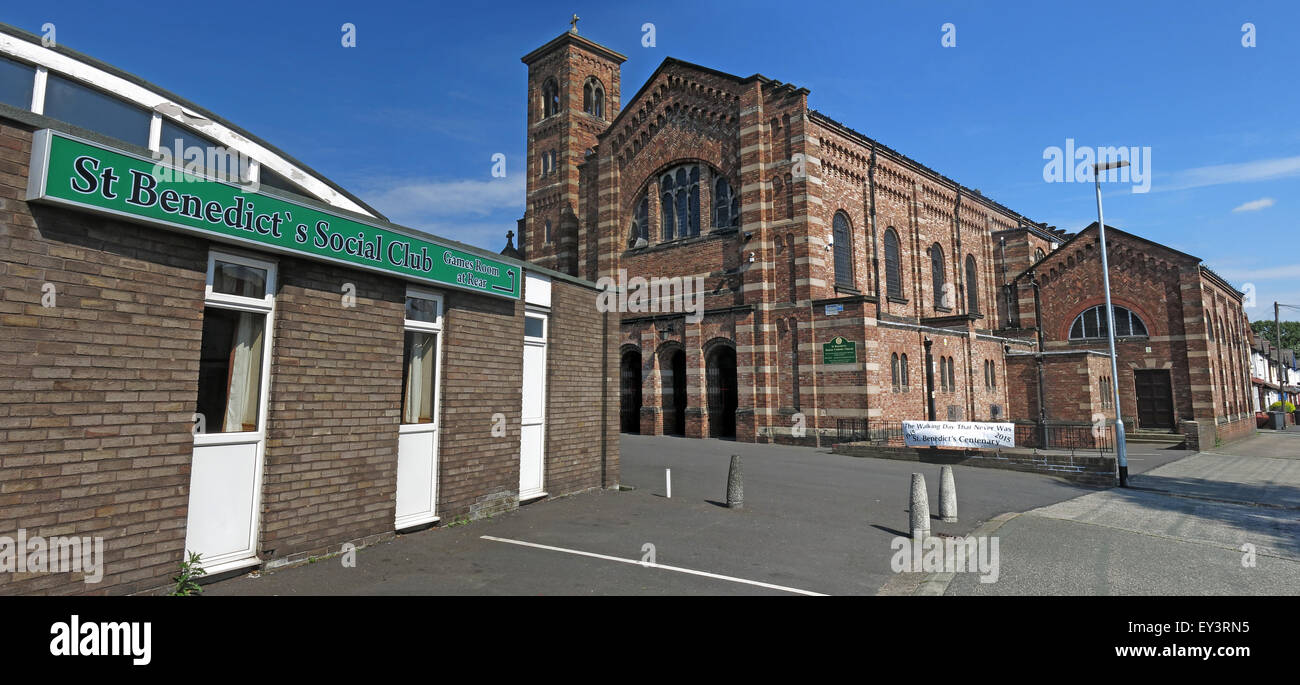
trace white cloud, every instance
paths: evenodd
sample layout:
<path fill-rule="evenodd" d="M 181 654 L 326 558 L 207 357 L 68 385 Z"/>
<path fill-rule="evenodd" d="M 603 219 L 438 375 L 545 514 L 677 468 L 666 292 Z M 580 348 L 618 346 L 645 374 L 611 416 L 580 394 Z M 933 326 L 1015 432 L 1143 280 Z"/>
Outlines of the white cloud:
<path fill-rule="evenodd" d="M 374 180 L 361 184 L 369 188 L 361 193 L 369 203 L 398 223 L 410 221 L 428 221 L 435 218 L 466 217 L 484 217 L 499 212 L 507 212 L 522 215 L 525 203 L 526 182 L 522 173 L 506 177 L 480 180 L 433 181 L 424 179 L 406 179 Z"/>
<path fill-rule="evenodd" d="M 1159 180 L 1154 189 L 1163 191 L 1180 190 L 1226 184 L 1265 181 L 1296 176 L 1300 176 L 1300 156 L 1292 157 L 1260 160 L 1238 163 L 1205 166 L 1174 172 Z"/>
<path fill-rule="evenodd" d="M 1274 205 L 1276 201 L 1268 196 L 1257 200 L 1247 202 L 1233 209 L 1232 212 L 1247 212 L 1258 211 Z"/>

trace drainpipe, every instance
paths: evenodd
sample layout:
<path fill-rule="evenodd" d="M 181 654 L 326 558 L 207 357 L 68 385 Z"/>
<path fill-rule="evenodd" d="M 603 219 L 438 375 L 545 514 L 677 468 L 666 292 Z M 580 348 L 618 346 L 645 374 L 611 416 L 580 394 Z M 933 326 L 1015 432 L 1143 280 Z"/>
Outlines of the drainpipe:
<path fill-rule="evenodd" d="M 868 175 L 868 180 L 870 199 L 869 216 L 872 250 L 872 262 L 873 292 L 876 297 L 876 317 L 878 321 L 882 310 L 879 284 L 879 266 L 877 236 L 876 199 L 874 184 L 874 173 L 876 165 L 876 151 L 873 145 L 869 162 Z"/>
<path fill-rule="evenodd" d="M 934 374 L 932 352 L 932 340 L 926 337 L 923 342 L 925 351 L 926 380 L 927 402 L 927 420 L 932 421 L 936 421 L 936 413 L 934 383 Z"/>
<path fill-rule="evenodd" d="M 1040 291 L 1035 272 L 1030 272 L 1030 282 L 1034 292 L 1035 324 L 1038 347 L 1038 353 L 1036 359 L 1038 394 L 1040 446 L 1045 449 L 1047 445 L 1047 416 L 1045 402 L 1046 395 L 1044 365 L 1044 339 L 1042 321 Z"/>

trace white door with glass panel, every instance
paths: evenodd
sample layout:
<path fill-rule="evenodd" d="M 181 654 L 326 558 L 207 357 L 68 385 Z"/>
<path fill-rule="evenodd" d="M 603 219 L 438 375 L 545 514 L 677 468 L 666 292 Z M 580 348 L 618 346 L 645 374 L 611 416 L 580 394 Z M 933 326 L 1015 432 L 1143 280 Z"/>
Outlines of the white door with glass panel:
<path fill-rule="evenodd" d="M 520 484 L 519 497 L 521 501 L 544 496 L 544 466 L 547 338 L 547 314 L 528 310 L 525 317 L 525 330 L 523 362 L 520 474 Z"/>
<path fill-rule="evenodd" d="M 442 297 L 412 289 L 407 294 L 404 340 L 403 394 L 399 435 L 396 498 L 396 530 L 436 521 L 438 466 L 437 452 L 439 415 L 440 337 L 442 326 Z"/>
<path fill-rule="evenodd" d="M 200 358 L 199 384 L 186 535 L 186 551 L 199 553 L 204 570 L 213 573 L 259 563 L 256 552 L 266 429 L 266 412 L 269 384 L 271 340 L 276 264 L 235 254 L 213 252 L 209 255 Z"/>

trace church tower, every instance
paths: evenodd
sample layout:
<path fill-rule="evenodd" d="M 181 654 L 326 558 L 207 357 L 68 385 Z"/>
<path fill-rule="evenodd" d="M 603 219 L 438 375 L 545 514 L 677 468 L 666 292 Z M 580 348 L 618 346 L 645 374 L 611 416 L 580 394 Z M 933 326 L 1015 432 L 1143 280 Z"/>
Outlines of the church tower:
<path fill-rule="evenodd" d="M 620 66 L 627 57 L 578 35 L 577 26 L 578 16 L 574 15 L 571 29 L 520 59 L 528 68 L 527 135 L 527 193 L 525 214 L 521 223 L 520 250 L 525 258 L 541 266 L 574 275 L 591 276 L 580 272 L 579 263 L 580 217 L 595 207 L 586 207 L 585 196 L 595 199 L 595 159 L 586 162 L 600 135 L 618 114 L 620 98 Z"/>

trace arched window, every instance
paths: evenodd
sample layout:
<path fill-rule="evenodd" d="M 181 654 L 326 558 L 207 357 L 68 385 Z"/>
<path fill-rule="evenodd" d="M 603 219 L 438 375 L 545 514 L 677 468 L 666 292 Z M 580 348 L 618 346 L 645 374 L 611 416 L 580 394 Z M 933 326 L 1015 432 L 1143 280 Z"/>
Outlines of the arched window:
<path fill-rule="evenodd" d="M 552 223 L 548 218 L 544 223 L 544 239 L 545 243 L 552 243 Z"/>
<path fill-rule="evenodd" d="M 1070 329 L 1069 336 L 1070 340 L 1081 339 L 1099 338 L 1107 336 L 1108 326 L 1107 318 L 1104 313 L 1104 305 L 1097 305 L 1086 310 L 1075 318 Z M 1113 309 L 1116 328 L 1116 336 L 1121 337 L 1144 337 L 1149 335 L 1148 330 L 1143 321 L 1134 313 L 1126 308 L 1115 305 Z"/>
<path fill-rule="evenodd" d="M 842 211 L 837 211 L 833 219 L 833 239 L 835 282 L 837 286 L 853 287 L 854 283 L 851 228 L 847 215 Z"/>
<path fill-rule="evenodd" d="M 1042 260 L 1046 256 L 1044 252 L 1041 248 L 1036 248 L 1034 255 L 1034 262 L 1036 263 Z"/>
<path fill-rule="evenodd" d="M 896 353 L 891 354 L 891 387 L 894 392 L 899 392 L 901 388 L 900 365 L 899 355 Z"/>
<path fill-rule="evenodd" d="M 969 253 L 965 260 L 966 282 L 967 313 L 974 314 L 979 313 L 978 285 L 978 278 L 975 258 Z"/>
<path fill-rule="evenodd" d="M 930 251 L 932 275 L 932 285 L 934 292 L 934 308 L 939 309 L 950 309 L 951 305 L 946 290 L 946 278 L 944 264 L 944 255 L 941 245 L 936 242 L 931 247 Z"/>
<path fill-rule="evenodd" d="M 629 244 L 634 245 L 639 240 L 649 241 L 648 202 L 649 199 L 648 194 L 643 194 L 640 199 L 635 205 L 632 219 Z"/>
<path fill-rule="evenodd" d="M 584 85 L 583 98 L 583 112 L 604 119 L 604 93 L 602 83 L 597 79 L 593 77 L 588 79 Z"/>
<path fill-rule="evenodd" d="M 908 392 L 910 383 L 909 376 L 908 358 L 906 354 L 902 354 L 899 361 L 900 367 L 901 383 L 903 392 Z"/>
<path fill-rule="evenodd" d="M 725 176 L 718 176 L 715 185 L 713 201 L 714 201 L 714 227 L 720 227 L 739 226 L 739 195 L 733 192 L 728 180 Z"/>
<path fill-rule="evenodd" d="M 884 234 L 884 244 L 886 275 L 887 297 L 903 298 L 900 248 L 898 235 L 891 226 Z"/>
<path fill-rule="evenodd" d="M 559 90 L 558 85 L 554 78 L 546 80 L 542 88 L 543 106 L 543 118 L 549 117 L 559 112 Z"/>
<path fill-rule="evenodd" d="M 790 218 L 783 215 L 785 211 L 778 212 L 777 207 L 783 196 L 783 184 L 780 175 L 772 178 L 771 187 L 771 203 L 773 219 L 786 218 Z"/>
<path fill-rule="evenodd" d="M 671 240 L 676 237 L 685 237 L 698 236 L 700 231 L 700 222 L 699 181 L 700 171 L 698 165 L 691 164 L 676 167 L 665 172 L 660 179 L 660 188 L 664 218 L 663 225 L 663 240 Z"/>

